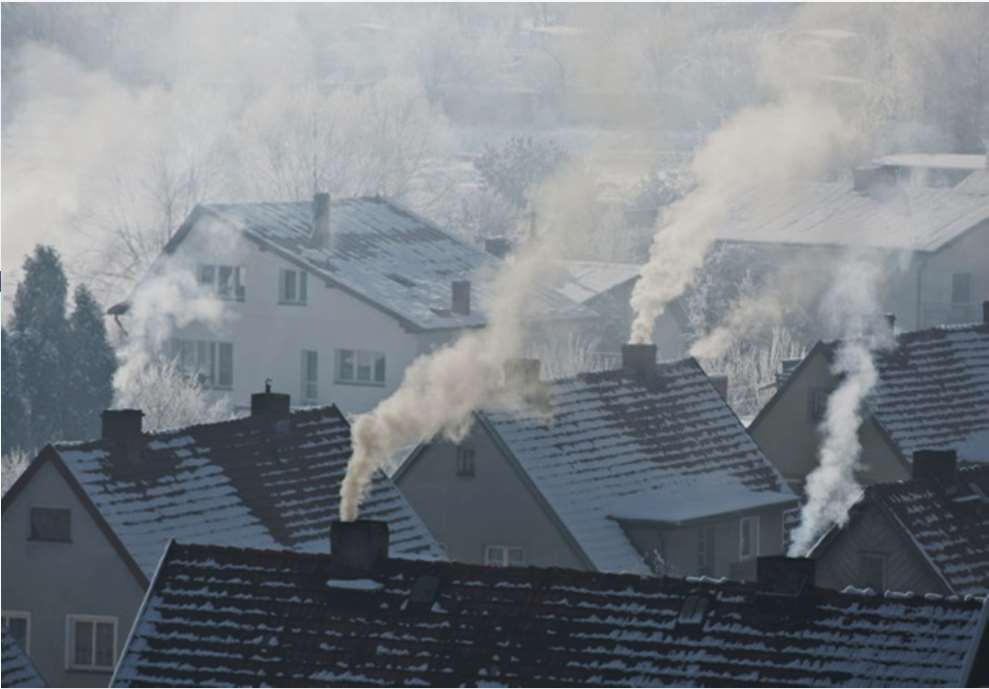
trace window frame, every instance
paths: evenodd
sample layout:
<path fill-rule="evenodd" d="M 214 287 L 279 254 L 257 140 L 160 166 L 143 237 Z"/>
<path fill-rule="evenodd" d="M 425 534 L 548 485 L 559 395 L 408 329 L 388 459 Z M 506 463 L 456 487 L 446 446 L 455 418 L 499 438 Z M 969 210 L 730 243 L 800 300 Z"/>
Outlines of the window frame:
<path fill-rule="evenodd" d="M 758 557 L 760 553 L 760 515 L 749 515 L 739 518 L 739 561 L 746 561 L 754 559 Z M 753 524 L 752 539 L 753 551 L 746 555 L 743 549 L 745 540 L 744 535 L 746 524 Z"/>
<path fill-rule="evenodd" d="M 237 301 L 242 302 L 246 300 L 246 289 L 244 281 L 244 266 L 231 264 L 198 264 L 197 271 L 197 281 L 200 286 L 209 290 L 211 294 L 224 301 Z M 227 270 L 229 279 L 226 292 L 221 291 L 221 274 Z"/>
<path fill-rule="evenodd" d="M 45 543 L 72 543 L 72 509 L 68 507 L 45 505 L 32 505 L 29 509 L 29 518 L 27 540 L 32 542 Z M 68 513 L 68 535 L 66 539 L 61 539 L 39 538 L 34 535 L 34 514 L 36 510 L 58 511 Z"/>
<path fill-rule="evenodd" d="M 385 387 L 387 383 L 387 356 L 385 352 L 372 350 L 365 350 L 354 348 L 336 348 L 334 352 L 334 384 L 376 387 Z M 351 373 L 350 378 L 343 374 L 344 361 L 349 357 Z M 363 379 L 359 378 L 361 366 L 365 367 L 367 378 Z M 362 359 L 366 360 L 364 364 L 360 363 Z"/>
<path fill-rule="evenodd" d="M 300 374 L 301 388 L 300 393 L 303 401 L 309 403 L 314 403 L 319 401 L 319 361 L 318 350 L 302 349 L 300 356 L 300 363 L 301 367 Z M 309 356 L 312 355 L 314 377 L 310 379 Z"/>
<path fill-rule="evenodd" d="M 502 544 L 489 544 L 484 546 L 484 562 L 485 566 L 500 567 L 521 566 L 525 566 L 526 562 L 524 547 L 518 546 L 514 546 Z M 511 555 L 513 551 L 517 553 L 519 557 L 517 563 L 512 563 Z M 501 557 L 492 559 L 491 554 L 497 551 L 501 551 Z"/>
<path fill-rule="evenodd" d="M 457 446 L 456 451 L 456 476 L 466 478 L 473 478 L 476 474 L 476 450 L 472 447 Z"/>
<path fill-rule="evenodd" d="M 7 626 L 9 619 L 23 619 L 25 622 L 25 639 L 21 649 L 30 657 L 31 639 L 31 611 L 21 610 L 5 609 L 0 612 L 0 618 L 3 626 Z M 9 633 L 7 630 L 3 633 Z"/>
<path fill-rule="evenodd" d="M 74 613 L 67 613 L 66 617 L 65 630 L 65 671 L 100 672 L 113 672 L 118 656 L 117 642 L 119 619 L 115 616 Z M 76 663 L 75 659 L 76 623 L 92 623 L 92 638 L 91 655 L 92 663 L 87 665 Z M 112 624 L 112 641 L 111 662 L 108 666 L 96 665 L 97 651 L 97 628 L 98 624 Z"/>
<path fill-rule="evenodd" d="M 235 380 L 234 351 L 234 343 L 230 341 L 195 339 L 171 338 L 169 344 L 169 355 L 181 372 L 187 376 L 192 377 L 205 389 L 228 391 L 233 389 Z M 225 353 L 229 354 L 229 367 L 224 366 Z"/>
<path fill-rule="evenodd" d="M 305 306 L 308 301 L 307 275 L 307 271 L 301 269 L 287 268 L 281 268 L 279 271 L 278 288 L 278 305 Z M 288 294 L 289 276 L 291 277 L 292 296 Z"/>

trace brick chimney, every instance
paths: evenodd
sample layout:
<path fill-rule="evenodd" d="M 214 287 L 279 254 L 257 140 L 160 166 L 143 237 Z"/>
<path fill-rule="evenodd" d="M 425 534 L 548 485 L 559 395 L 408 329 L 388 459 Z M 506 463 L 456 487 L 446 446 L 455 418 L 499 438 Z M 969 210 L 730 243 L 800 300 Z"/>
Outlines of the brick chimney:
<path fill-rule="evenodd" d="M 251 395 L 251 417 L 266 420 L 276 429 L 287 429 L 290 416 L 290 395 L 282 393 L 271 393 L 270 379 L 265 382 L 265 391 L 261 393 L 255 393 Z"/>
<path fill-rule="evenodd" d="M 330 545 L 333 565 L 340 568 L 347 574 L 356 577 L 368 574 L 379 564 L 388 558 L 389 548 L 389 527 L 387 522 L 367 520 L 346 521 L 332 521 L 330 532 Z"/>
<path fill-rule="evenodd" d="M 623 376 L 641 383 L 650 383 L 654 381 L 656 376 L 656 368 L 657 346 L 649 344 L 624 344 L 622 348 L 622 364 Z"/>
<path fill-rule="evenodd" d="M 761 592 L 794 597 L 813 591 L 816 577 L 815 561 L 810 558 L 801 557 L 795 558 L 779 555 L 758 557 L 756 565 L 756 577 L 758 588 Z"/>
<path fill-rule="evenodd" d="M 467 316 L 471 311 L 471 283 L 467 280 L 458 280 L 451 283 L 451 312 L 455 314 Z"/>
<path fill-rule="evenodd" d="M 955 483 L 957 479 L 957 455 L 955 450 L 942 450 L 922 449 L 914 451 L 912 463 L 912 478 L 920 480 L 931 480 L 948 485 Z"/>
<path fill-rule="evenodd" d="M 708 377 L 712 384 L 718 392 L 722 399 L 726 401 L 728 400 L 728 388 L 729 380 L 727 375 L 713 375 Z"/>
<path fill-rule="evenodd" d="M 332 243 L 332 239 L 330 223 L 330 206 L 331 198 L 329 193 L 320 192 L 314 194 L 312 206 L 313 214 L 313 231 L 311 243 L 314 247 L 321 248 L 326 248 L 330 247 Z"/>
<path fill-rule="evenodd" d="M 126 463 L 135 463 L 140 461 L 144 443 L 142 423 L 143 413 L 140 409 L 109 409 L 101 412 L 101 420 L 102 424 L 101 437 L 104 442 L 110 446 L 113 458 Z"/>

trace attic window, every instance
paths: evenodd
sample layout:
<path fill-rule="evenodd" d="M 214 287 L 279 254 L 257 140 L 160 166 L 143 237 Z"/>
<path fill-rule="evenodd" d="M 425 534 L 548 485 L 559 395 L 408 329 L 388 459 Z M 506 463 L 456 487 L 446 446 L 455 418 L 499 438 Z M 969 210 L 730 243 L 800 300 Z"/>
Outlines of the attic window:
<path fill-rule="evenodd" d="M 386 277 L 403 286 L 411 288 L 415 287 L 416 283 L 409 279 L 397 274 L 391 273 L 387 273 Z"/>
<path fill-rule="evenodd" d="M 30 513 L 30 541 L 71 542 L 71 514 L 69 509 L 33 507 Z"/>
<path fill-rule="evenodd" d="M 687 596 L 682 606 L 677 619 L 677 626 L 701 627 L 702 623 L 709 606 L 709 600 L 704 596 L 694 595 L 692 594 Z"/>

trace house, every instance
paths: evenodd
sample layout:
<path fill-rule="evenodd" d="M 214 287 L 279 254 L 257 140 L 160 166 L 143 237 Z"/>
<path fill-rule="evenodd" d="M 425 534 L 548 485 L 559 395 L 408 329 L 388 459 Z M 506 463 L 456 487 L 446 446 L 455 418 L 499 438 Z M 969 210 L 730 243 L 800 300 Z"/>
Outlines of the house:
<path fill-rule="evenodd" d="M 319 404 L 331 400 L 347 413 L 367 411 L 399 386 L 406 366 L 418 356 L 452 340 L 461 331 L 486 325 L 492 292 L 489 281 L 503 262 L 480 248 L 466 244 L 425 219 L 391 201 L 376 197 L 346 198 L 331 202 L 328 194 L 317 194 L 312 202 L 210 204 L 198 205 L 170 240 L 144 283 L 147 295 L 154 295 L 158 277 L 172 271 L 193 274 L 203 289 L 222 300 L 224 318 L 202 316 L 189 323 L 176 321 L 165 352 L 219 395 L 228 396 L 236 406 L 246 406 L 251 392 L 267 377 L 294 395 L 301 404 Z M 551 289 L 537 289 L 527 303 L 532 338 L 566 333 L 568 325 L 593 318 L 593 314 Z M 140 286 L 131 299 L 108 310 L 123 324 L 142 293 Z"/>
<path fill-rule="evenodd" d="M 104 412 L 101 439 L 51 445 L 45 448 L 2 498 L 2 595 L 5 619 L 24 619 L 25 646 L 37 668 L 54 686 L 106 686 L 132 621 L 169 540 L 306 551 L 325 550 L 325 533 L 337 515 L 339 486 L 350 452 L 350 429 L 342 413 L 334 405 L 289 413 L 289 396 L 273 393 L 255 394 L 250 417 L 153 433 L 142 433 L 140 410 L 116 410 Z M 404 557 L 442 557 L 442 550 L 390 481 L 377 474 L 363 511 L 392 524 L 392 555 Z"/>
<path fill-rule="evenodd" d="M 827 590 L 814 586 L 814 560 L 768 557 L 758 560 L 758 581 L 749 583 L 703 578 L 646 577 L 555 568 L 497 567 L 386 558 L 388 529 L 377 523 L 357 521 L 333 526 L 331 555 L 170 543 L 150 587 L 110 686 L 341 686 L 352 685 L 421 686 L 984 686 L 987 681 L 989 603 L 984 598 Z"/>
<path fill-rule="evenodd" d="M 540 382 L 538 360 L 515 368 L 533 394 L 534 406 L 524 412 L 488 410 L 477 412 L 468 435 L 456 444 L 441 439 L 421 445 L 407 457 L 392 478 L 454 560 L 473 563 L 560 566 L 595 571 L 728 576 L 738 562 L 783 551 L 782 513 L 798 501 L 723 400 L 723 393 L 692 358 L 656 365 L 656 346 L 625 345 L 621 368 Z"/>
<path fill-rule="evenodd" d="M 843 527 L 833 527 L 816 545 L 809 556 L 817 560 L 818 584 L 835 588 L 851 585 L 871 588 L 877 591 L 891 590 L 989 596 L 989 464 L 958 467 L 955 451 L 921 451 L 913 456 L 913 479 L 891 483 L 880 483 L 868 487 L 863 498 L 852 510 L 848 523 Z"/>
<path fill-rule="evenodd" d="M 894 166 L 876 166 L 856 169 L 853 182 L 823 182 L 803 185 L 786 194 L 757 194 L 739 201 L 731 211 L 729 220 L 715 229 L 715 246 L 723 250 L 729 265 L 733 259 L 747 269 L 784 282 L 791 291 L 805 290 L 809 301 L 834 279 L 836 264 L 847 260 L 850 251 L 883 267 L 878 294 L 882 310 L 896 313 L 902 327 L 912 330 L 939 324 L 968 323 L 978 318 L 979 302 L 989 298 L 989 190 L 978 186 L 936 187 L 902 183 Z M 736 273 L 720 265 L 721 280 Z M 814 337 L 834 337 L 827 333 L 816 333 Z"/>
<path fill-rule="evenodd" d="M 2 635 L 2 671 L 0 671 L 0 683 L 4 687 L 46 687 L 45 683 L 34 667 L 31 661 L 13 634 L 5 628 Z"/>
<path fill-rule="evenodd" d="M 974 173 L 983 172 L 989 167 L 989 156 L 973 154 L 955 154 L 903 153 L 883 156 L 873 161 L 873 165 L 893 174 L 900 180 L 916 185 L 946 187 L 956 187 L 972 178 Z"/>
<path fill-rule="evenodd" d="M 931 328 L 897 334 L 895 348 L 875 352 L 878 380 L 876 388 L 866 401 L 867 415 L 859 432 L 863 467 L 857 478 L 864 484 L 905 480 L 911 477 L 911 459 L 917 450 L 933 448 L 954 449 L 963 462 L 989 462 L 989 303 L 983 305 L 985 321 L 974 324 Z M 818 428 L 825 413 L 828 395 L 838 386 L 830 365 L 841 342 L 819 342 L 790 374 L 749 426 L 749 432 L 770 461 L 781 471 L 794 489 L 801 491 L 807 475 L 817 466 L 821 438 Z"/>

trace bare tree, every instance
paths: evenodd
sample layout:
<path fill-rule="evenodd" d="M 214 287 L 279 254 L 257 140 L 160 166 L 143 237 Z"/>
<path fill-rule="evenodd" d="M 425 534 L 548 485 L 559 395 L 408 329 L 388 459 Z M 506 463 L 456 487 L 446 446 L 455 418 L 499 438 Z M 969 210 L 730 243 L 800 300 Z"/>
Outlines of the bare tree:
<path fill-rule="evenodd" d="M 117 407 L 141 409 L 144 413 L 145 428 L 150 431 L 180 427 L 196 423 L 209 423 L 230 418 L 232 414 L 226 398 L 212 399 L 202 386 L 178 367 L 175 361 L 164 357 L 149 357 L 138 370 L 131 370 L 124 385 L 117 389 L 114 402 Z"/>

